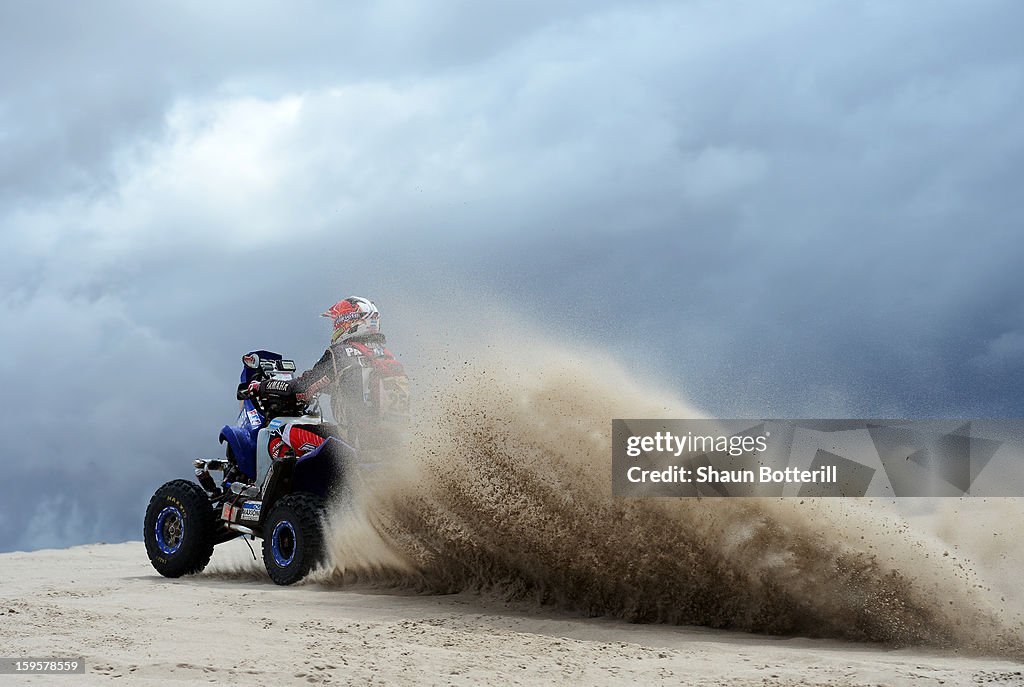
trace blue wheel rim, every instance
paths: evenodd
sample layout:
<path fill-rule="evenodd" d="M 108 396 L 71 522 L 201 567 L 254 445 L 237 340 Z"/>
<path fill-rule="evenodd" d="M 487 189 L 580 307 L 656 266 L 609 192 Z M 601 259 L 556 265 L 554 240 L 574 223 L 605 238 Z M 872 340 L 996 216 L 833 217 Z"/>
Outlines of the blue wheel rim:
<path fill-rule="evenodd" d="M 181 510 L 175 506 L 165 506 L 158 515 L 154 527 L 157 546 L 164 554 L 171 555 L 177 552 L 180 548 L 184 539 L 184 519 Z"/>
<path fill-rule="evenodd" d="M 276 525 L 272 533 L 271 540 L 272 553 L 276 564 L 281 567 L 286 567 L 291 564 L 295 557 L 296 551 L 296 536 L 294 526 L 287 520 L 283 520 Z"/>

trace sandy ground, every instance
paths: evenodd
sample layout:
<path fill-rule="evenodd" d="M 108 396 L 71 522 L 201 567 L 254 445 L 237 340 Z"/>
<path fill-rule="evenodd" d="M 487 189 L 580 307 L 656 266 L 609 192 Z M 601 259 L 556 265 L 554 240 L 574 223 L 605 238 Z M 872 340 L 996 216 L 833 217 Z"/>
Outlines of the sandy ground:
<path fill-rule="evenodd" d="M 163 579 L 151 569 L 141 542 L 0 555 L 0 656 L 82 656 L 88 666 L 86 675 L 0 677 L 0 684 L 255 685 L 437 684 L 896 685 L 1024 685 L 1024 666 L 1013 662 L 818 640 L 769 637 L 686 627 L 651 626 L 575 617 L 524 604 L 509 604 L 475 595 L 424 596 L 367 589 L 345 589 L 308 584 L 282 589 L 259 575 L 214 573 L 174 580 Z M 218 549 L 211 569 L 235 569 L 249 552 L 239 540 Z"/>

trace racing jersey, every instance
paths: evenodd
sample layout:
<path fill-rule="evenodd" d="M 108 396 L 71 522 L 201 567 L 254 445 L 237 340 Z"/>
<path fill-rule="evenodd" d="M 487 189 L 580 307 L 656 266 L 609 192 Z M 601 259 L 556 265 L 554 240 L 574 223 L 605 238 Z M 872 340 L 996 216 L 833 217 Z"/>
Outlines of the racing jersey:
<path fill-rule="evenodd" d="M 311 368 L 292 380 L 270 380 L 262 383 L 260 391 L 270 395 L 293 395 L 301 402 L 309 402 L 320 392 L 331 396 L 331 409 L 340 435 L 354 445 L 372 443 L 379 439 L 382 429 L 405 424 L 409 413 L 408 379 L 401 364 L 386 347 L 384 335 L 374 334 L 331 345 Z"/>

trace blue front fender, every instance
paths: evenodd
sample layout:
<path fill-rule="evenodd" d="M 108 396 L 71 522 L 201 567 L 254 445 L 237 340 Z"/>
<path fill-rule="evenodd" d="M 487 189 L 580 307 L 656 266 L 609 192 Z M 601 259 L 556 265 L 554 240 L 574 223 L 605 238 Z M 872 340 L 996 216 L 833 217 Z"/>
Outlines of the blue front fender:
<path fill-rule="evenodd" d="M 227 442 L 232 451 L 239 469 L 251 479 L 256 480 L 256 433 L 234 425 L 225 425 L 221 431 L 219 439 L 221 443 Z"/>

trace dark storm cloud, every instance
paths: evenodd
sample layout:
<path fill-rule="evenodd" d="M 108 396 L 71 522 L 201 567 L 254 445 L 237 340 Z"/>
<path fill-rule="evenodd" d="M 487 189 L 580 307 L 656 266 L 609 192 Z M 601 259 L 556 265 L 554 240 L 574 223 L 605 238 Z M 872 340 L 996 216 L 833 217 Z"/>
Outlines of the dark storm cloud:
<path fill-rule="evenodd" d="M 403 2 L 359 3 L 216 3 L 181 2 L 172 6 L 117 2 L 80 4 L 44 3 L 6 3 L 0 10 L 0 95 L 0 141 L 5 151 L 0 163 L 0 194 L 28 199 L 39 194 L 94 188 L 110 178 L 111 155 L 135 138 L 158 135 L 167 109 L 178 98 L 201 97 L 216 92 L 274 95 L 341 82 L 419 78 L 487 59 L 537 30 L 600 8 L 607 3 L 569 2 L 552 9 L 547 3 L 529 2 L 503 7 L 469 3 L 435 3 L 428 7 Z"/>
<path fill-rule="evenodd" d="M 1024 13 L 1014 2 L 931 3 L 927 9 L 879 3 L 690 3 L 525 4 L 314 4 L 5 4 L 0 15 L 0 197 L 0 328 L 7 425 L 20 428 L 0 489 L 0 550 L 137 537 L 141 509 L 155 484 L 188 472 L 188 459 L 217 454 L 216 431 L 233 416 L 238 356 L 249 347 L 273 347 L 309 364 L 324 342 L 323 308 L 344 293 L 365 293 L 381 303 L 397 349 L 414 364 L 429 364 L 425 343 L 474 324 L 466 298 L 492 298 L 563 339 L 601 342 L 639 373 L 655 370 L 709 411 L 728 416 L 1020 416 L 1024 337 L 1019 271 L 1024 245 L 1018 192 L 1024 155 L 1024 51 L 1016 34 Z"/>

